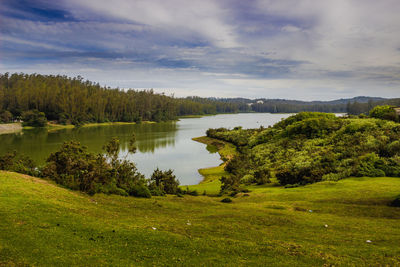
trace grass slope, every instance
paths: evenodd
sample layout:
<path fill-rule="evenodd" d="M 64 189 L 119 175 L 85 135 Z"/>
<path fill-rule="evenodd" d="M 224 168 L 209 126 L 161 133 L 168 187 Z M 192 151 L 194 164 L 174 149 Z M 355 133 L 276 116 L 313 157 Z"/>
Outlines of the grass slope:
<path fill-rule="evenodd" d="M 8 266 L 21 265 L 51 266 L 78 265 L 139 265 L 230 266 L 235 265 L 310 266 L 335 265 L 390 265 L 400 265 L 400 209 L 386 206 L 400 191 L 400 178 L 359 178 L 345 179 L 338 182 L 323 182 L 302 187 L 287 189 L 274 185 L 253 188 L 249 196 L 238 196 L 229 204 L 220 203 L 220 198 L 203 196 L 182 198 L 173 196 L 144 199 L 116 196 L 99 195 L 91 196 L 61 188 L 44 180 L 14 173 L 0 172 L 0 265 Z"/>
<path fill-rule="evenodd" d="M 220 155 L 222 160 L 224 161 L 221 165 L 214 167 L 199 169 L 199 173 L 204 177 L 202 182 L 196 185 L 187 186 L 191 190 L 197 190 L 201 194 L 205 191 L 207 195 L 217 195 L 220 191 L 221 184 L 220 179 L 223 176 L 228 174 L 224 169 L 227 161 L 237 154 L 236 148 L 233 144 L 204 136 L 202 137 L 191 138 L 193 140 L 207 145 L 209 150 L 217 151 Z M 184 190 L 186 186 L 183 186 Z"/>

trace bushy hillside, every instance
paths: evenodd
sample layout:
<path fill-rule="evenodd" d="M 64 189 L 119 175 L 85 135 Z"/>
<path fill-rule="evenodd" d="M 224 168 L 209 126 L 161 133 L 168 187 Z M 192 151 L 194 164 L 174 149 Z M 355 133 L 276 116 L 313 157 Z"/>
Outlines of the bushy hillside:
<path fill-rule="evenodd" d="M 238 146 L 241 154 L 229 162 L 225 168 L 232 174 L 232 186 L 241 183 L 249 184 L 254 183 L 262 184 L 276 177 L 281 184 L 303 184 L 326 180 L 339 180 L 346 177 L 355 176 L 365 176 L 376 177 L 383 176 L 400 177 L 400 124 L 392 121 L 370 118 L 339 118 L 332 114 L 304 112 L 290 117 L 278 123 L 272 127 L 246 130 L 236 128 L 232 130 L 222 129 L 211 129 L 207 131 L 208 136 L 230 142 Z"/>

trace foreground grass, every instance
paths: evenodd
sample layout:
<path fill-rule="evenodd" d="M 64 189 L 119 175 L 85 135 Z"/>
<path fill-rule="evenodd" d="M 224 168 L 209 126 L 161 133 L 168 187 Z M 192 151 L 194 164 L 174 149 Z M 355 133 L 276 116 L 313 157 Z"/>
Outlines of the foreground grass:
<path fill-rule="evenodd" d="M 355 178 L 334 182 L 324 182 L 302 187 L 287 189 L 274 185 L 253 188 L 249 196 L 241 195 L 233 199 L 233 203 L 225 204 L 220 202 L 221 198 L 203 196 L 182 198 L 174 196 L 156 197 L 149 199 L 101 195 L 91 196 L 61 188 L 48 181 L 8 172 L 0 172 L 0 265 L 8 266 L 21 265 L 53 266 L 74 265 L 182 265 L 189 266 L 206 265 L 210 266 L 253 265 L 308 265 L 312 266 L 333 265 L 392 265 L 400 265 L 400 208 L 388 207 L 387 203 L 400 193 L 400 178 Z"/>

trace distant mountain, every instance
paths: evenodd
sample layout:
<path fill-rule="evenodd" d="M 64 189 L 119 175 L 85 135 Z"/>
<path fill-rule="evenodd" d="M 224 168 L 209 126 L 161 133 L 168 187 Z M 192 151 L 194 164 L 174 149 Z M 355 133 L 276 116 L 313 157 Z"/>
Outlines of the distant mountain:
<path fill-rule="evenodd" d="M 356 102 L 361 103 L 367 103 L 370 101 L 371 101 L 375 102 L 388 100 L 387 98 L 375 97 L 361 96 L 357 96 L 357 97 L 346 99 L 341 99 L 330 101 L 325 102 L 325 103 L 334 104 L 341 104 L 354 103 Z M 320 103 L 324 103 L 323 101 Z"/>

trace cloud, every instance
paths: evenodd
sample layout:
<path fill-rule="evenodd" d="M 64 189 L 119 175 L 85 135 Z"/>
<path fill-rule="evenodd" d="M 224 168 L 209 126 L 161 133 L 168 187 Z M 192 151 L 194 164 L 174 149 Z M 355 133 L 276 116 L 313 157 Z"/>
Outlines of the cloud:
<path fill-rule="evenodd" d="M 277 97 L 311 99 L 380 94 L 387 97 L 400 97 L 399 82 L 400 64 L 400 16 L 396 13 L 400 8 L 400 2 L 393 0 L 374 1 L 370 0 L 336 1 L 286 0 L 279 1 L 269 0 L 240 1 L 236 0 L 172 1 L 150 0 L 84 0 L 55 1 L 5 0 L 0 2 L 0 52 L 2 59 L 0 71 L 16 71 L 56 73 L 81 76 L 112 86 L 141 88 L 152 87 L 158 90 L 176 91 L 178 95 Z"/>

